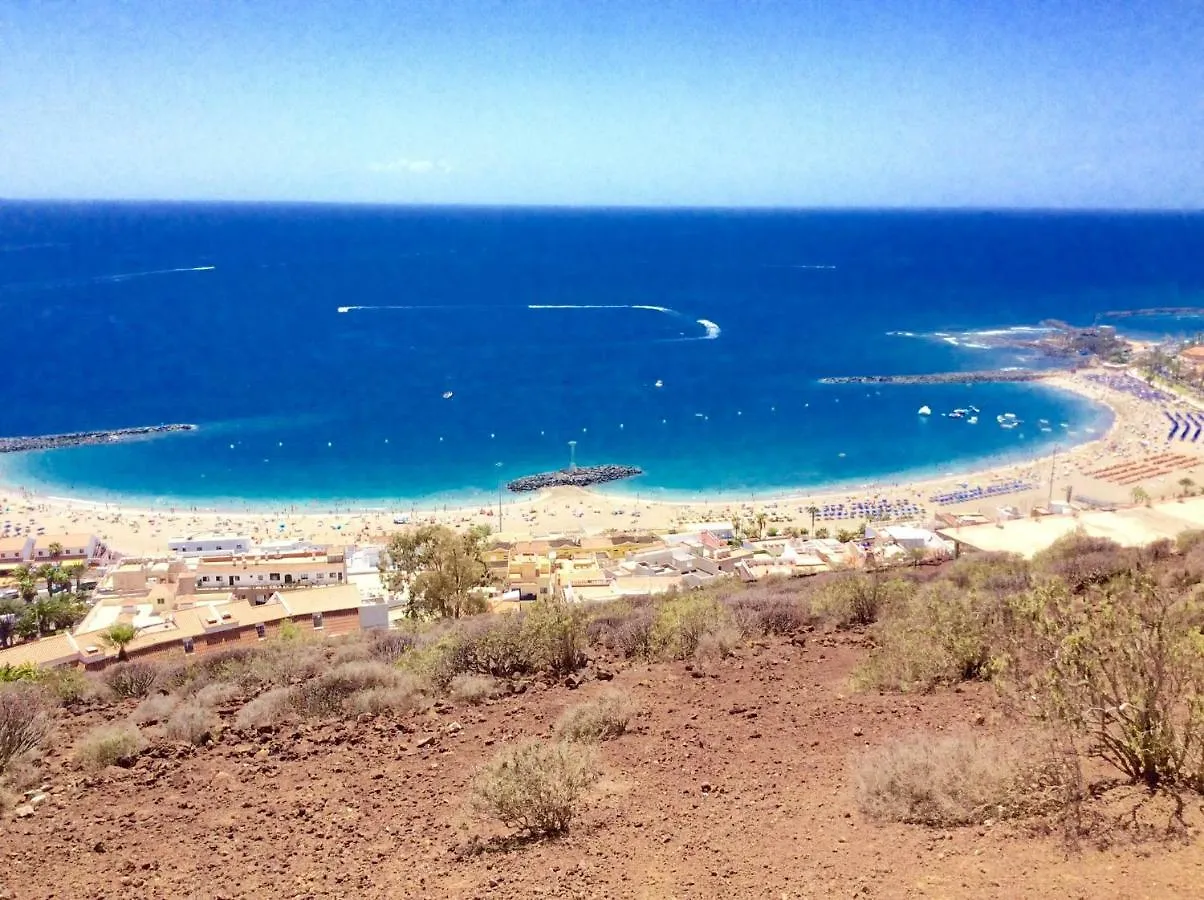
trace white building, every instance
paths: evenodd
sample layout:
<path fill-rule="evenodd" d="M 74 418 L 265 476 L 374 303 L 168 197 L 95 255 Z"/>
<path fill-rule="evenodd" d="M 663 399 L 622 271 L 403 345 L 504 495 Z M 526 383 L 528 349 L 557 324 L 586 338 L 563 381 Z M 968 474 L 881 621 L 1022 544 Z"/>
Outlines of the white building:
<path fill-rule="evenodd" d="M 169 550 L 175 555 L 188 558 L 252 552 L 254 544 L 250 536 L 230 534 L 200 534 L 195 536 L 171 538 L 168 542 Z"/>
<path fill-rule="evenodd" d="M 346 583 L 346 563 L 342 554 L 317 554 L 310 556 L 284 557 L 242 557 L 230 560 L 200 559 L 195 564 L 196 590 L 201 591 L 222 590 L 260 593 L 270 589 L 338 585 Z"/>
<path fill-rule="evenodd" d="M 90 561 L 104 554 L 104 549 L 99 539 L 93 534 L 79 533 L 38 535 L 32 551 L 31 561 L 41 562 L 62 561 Z"/>

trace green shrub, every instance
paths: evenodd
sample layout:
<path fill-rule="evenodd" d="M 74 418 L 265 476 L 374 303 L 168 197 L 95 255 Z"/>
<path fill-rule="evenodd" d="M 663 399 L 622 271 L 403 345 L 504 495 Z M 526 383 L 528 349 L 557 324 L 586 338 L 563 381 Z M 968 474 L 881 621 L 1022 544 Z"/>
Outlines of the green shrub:
<path fill-rule="evenodd" d="M 556 726 L 556 734 L 561 740 L 583 742 L 597 742 L 617 737 L 625 733 L 635 709 L 628 696 L 616 690 L 609 690 L 593 700 L 576 705 L 566 711 Z"/>
<path fill-rule="evenodd" d="M 6 663 L 0 665 L 0 683 L 28 682 L 35 683 L 40 681 L 43 675 L 43 670 L 31 661 L 15 665 Z"/>
<path fill-rule="evenodd" d="M 853 678 L 860 686 L 903 691 L 925 691 L 938 684 L 990 678 L 994 671 L 999 637 L 996 601 L 982 599 L 972 590 L 959 590 L 949 581 L 934 581 L 920 589 L 888 618 L 874 626 L 876 643 L 868 658 L 857 670 Z"/>
<path fill-rule="evenodd" d="M 726 609 L 713 597 L 705 594 L 687 594 L 666 599 L 657 607 L 650 635 L 651 649 L 657 657 L 677 659 L 687 659 L 693 656 L 703 635 L 715 631 L 728 624 Z"/>
<path fill-rule="evenodd" d="M 582 795 L 598 778 L 593 751 L 584 745 L 564 742 L 551 744 L 534 740 L 500 752 L 475 778 L 473 790 L 473 805 L 477 811 L 495 817 L 508 827 L 535 835 L 565 833 L 577 814 Z"/>
<path fill-rule="evenodd" d="M 45 745 L 50 736 L 53 725 L 53 709 L 47 694 L 40 688 L 26 684 L 10 684 L 0 687 L 0 772 L 4 771 L 16 759 L 28 752 Z"/>
<path fill-rule="evenodd" d="M 120 725 L 101 727 L 90 732 L 82 738 L 76 749 L 76 760 L 84 769 L 98 770 L 138 754 L 143 746 L 142 735 L 135 725 Z"/>
<path fill-rule="evenodd" d="M 862 756 L 855 769 L 855 795 L 861 812 L 873 819 L 946 827 L 973 824 L 1033 814 L 1058 806 L 1057 772 L 1016 745 L 985 737 L 917 735 L 869 751 Z"/>
<path fill-rule="evenodd" d="M 81 670 L 65 667 L 43 670 L 38 682 L 61 704 L 68 705 L 87 697 L 94 696 L 96 686 Z"/>
<path fill-rule="evenodd" d="M 837 625 L 843 627 L 874 624 L 888 609 L 905 603 L 914 590 L 914 583 L 897 578 L 887 579 L 879 573 L 848 573 L 829 580 L 816 595 L 814 605 L 817 611 L 832 618 Z"/>

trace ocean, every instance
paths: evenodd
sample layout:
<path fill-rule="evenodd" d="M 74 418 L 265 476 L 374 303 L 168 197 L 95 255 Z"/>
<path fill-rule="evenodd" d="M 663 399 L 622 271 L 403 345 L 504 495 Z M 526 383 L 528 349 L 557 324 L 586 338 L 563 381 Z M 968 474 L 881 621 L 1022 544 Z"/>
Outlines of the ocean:
<path fill-rule="evenodd" d="M 827 485 L 896 483 L 903 476 L 963 470 L 986 461 L 1031 457 L 1090 438 L 1109 424 L 1106 412 L 1049 388 L 1018 384 L 883 386 L 820 384 L 823 376 L 1042 366 L 1030 352 L 992 346 L 991 333 L 1057 319 L 1087 325 L 1108 309 L 1204 305 L 1204 216 L 1183 214 L 431 208 L 311 205 L 0 202 L 0 300 L 6 351 L 0 434 L 19 435 L 180 422 L 199 424 L 195 433 L 131 443 L 8 456 L 0 460 L 0 479 L 51 494 L 160 504 L 214 506 L 395 506 L 496 499 L 499 481 L 567 464 L 573 440 L 577 462 L 640 465 L 646 474 L 609 490 L 662 497 L 759 496 Z M 1194 319 L 1123 319 L 1124 330 L 1153 334 L 1197 331 Z M 970 404 L 982 409 L 977 425 L 940 414 Z M 1025 423 L 1009 431 L 994 423 L 1006 411 Z"/>

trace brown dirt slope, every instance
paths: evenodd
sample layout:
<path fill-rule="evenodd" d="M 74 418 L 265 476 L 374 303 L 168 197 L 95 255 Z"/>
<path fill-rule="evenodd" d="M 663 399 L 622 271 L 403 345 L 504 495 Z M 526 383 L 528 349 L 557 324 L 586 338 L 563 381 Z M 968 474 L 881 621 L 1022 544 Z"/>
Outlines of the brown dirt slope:
<path fill-rule="evenodd" d="M 1161 842 L 1068 854 L 1059 835 L 1038 836 L 1017 824 L 942 830 L 865 822 L 852 799 L 850 761 L 866 746 L 919 729 L 993 728 L 991 693 L 977 689 L 910 698 L 852 693 L 847 676 L 861 652 L 856 636 L 814 637 L 804 648 L 788 642 L 759 643 L 702 673 L 679 663 L 620 669 L 611 684 L 629 691 L 642 710 L 633 731 L 603 746 L 605 773 L 581 818 L 563 840 L 472 853 L 473 839 L 499 837 L 498 829 L 473 817 L 465 801 L 474 770 L 500 746 L 522 736 L 547 735 L 564 708 L 609 686 L 590 679 L 578 689 L 540 685 L 481 707 L 441 704 L 435 711 L 401 719 L 384 717 L 287 727 L 254 735 L 226 732 L 216 746 L 156 745 L 130 769 L 113 767 L 88 777 L 70 764 L 70 741 L 112 712 L 91 711 L 73 716 L 44 765 L 50 798 L 32 817 L 3 819 L 1 895 L 24 898 L 309 897 L 671 898 L 796 897 L 1200 897 L 1204 860 L 1199 844 Z"/>

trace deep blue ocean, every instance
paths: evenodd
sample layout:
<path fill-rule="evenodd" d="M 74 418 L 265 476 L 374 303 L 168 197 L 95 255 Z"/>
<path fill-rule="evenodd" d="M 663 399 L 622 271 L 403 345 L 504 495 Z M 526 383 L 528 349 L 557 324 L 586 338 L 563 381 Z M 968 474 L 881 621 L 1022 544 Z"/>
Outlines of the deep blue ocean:
<path fill-rule="evenodd" d="M 647 474 L 615 489 L 671 497 L 720 492 L 742 496 L 824 484 L 890 482 L 903 473 L 949 472 L 988 458 L 1031 456 L 1081 440 L 1108 425 L 1100 410 L 1047 388 L 1016 385 L 870 387 L 819 385 L 821 376 L 959 370 L 1041 364 L 1020 350 L 983 349 L 984 332 L 1036 324 L 1050 316 L 1085 325 L 1106 309 L 1204 304 L 1204 216 L 995 212 L 821 212 L 486 209 L 293 205 L 0 203 L 0 301 L 5 347 L 0 433 L 12 435 L 176 422 L 198 423 L 196 433 L 114 446 L 79 448 L 0 459 L 4 481 L 59 494 L 205 505 L 388 504 L 483 497 L 496 491 L 498 479 L 565 465 L 574 440 L 579 464 L 613 462 L 640 465 Z M 1145 319 L 1120 324 L 1147 333 L 1196 331 L 1195 320 Z M 982 410 L 977 426 L 939 413 L 973 404 Z M 1026 424 L 1006 431 L 993 418 L 1012 411 Z"/>

